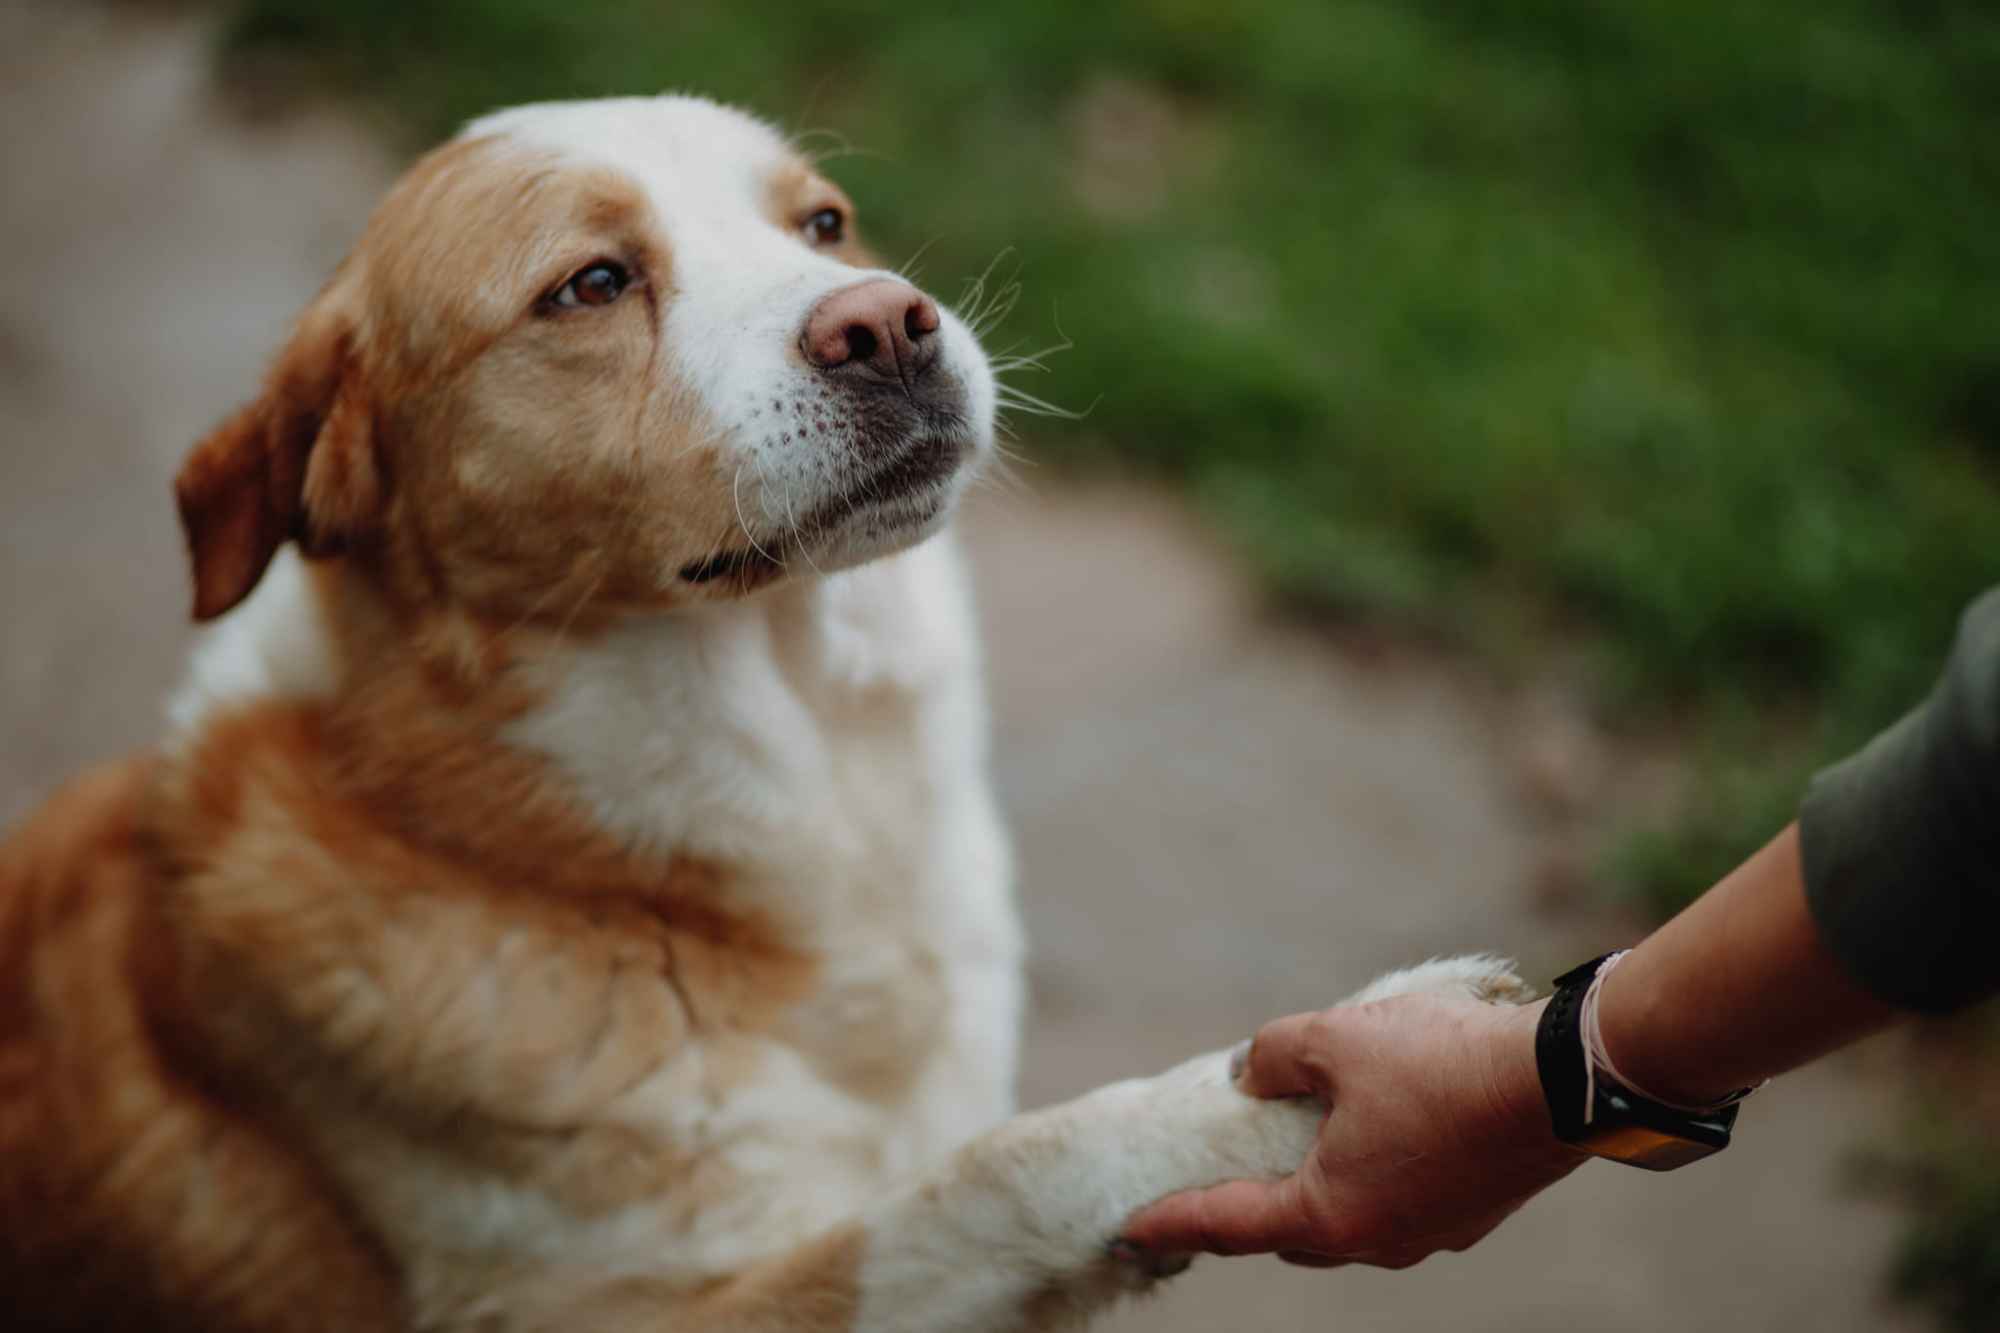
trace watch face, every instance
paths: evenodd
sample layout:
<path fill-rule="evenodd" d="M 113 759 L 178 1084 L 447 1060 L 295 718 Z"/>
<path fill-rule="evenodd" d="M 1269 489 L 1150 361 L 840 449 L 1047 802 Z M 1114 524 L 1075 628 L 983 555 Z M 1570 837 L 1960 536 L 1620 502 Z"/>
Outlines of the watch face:
<path fill-rule="evenodd" d="M 1667 1171 L 1713 1154 L 1721 1145 L 1684 1138 L 1645 1126 L 1628 1124 L 1596 1130 L 1587 1134 L 1577 1145 L 1590 1153 L 1654 1171 Z"/>

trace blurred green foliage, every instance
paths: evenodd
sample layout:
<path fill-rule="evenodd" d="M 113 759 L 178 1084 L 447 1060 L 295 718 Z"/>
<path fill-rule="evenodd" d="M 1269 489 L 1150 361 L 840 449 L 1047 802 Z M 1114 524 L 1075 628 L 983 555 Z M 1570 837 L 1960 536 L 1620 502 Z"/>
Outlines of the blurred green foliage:
<path fill-rule="evenodd" d="M 1906 1157 L 1904 1191 L 1916 1206 L 1895 1260 L 1892 1283 L 1899 1296 L 1931 1307 L 1953 1333 L 1990 1333 L 2000 1304 L 2000 1160 L 1993 1154 L 1991 1137 L 1975 1136 L 1945 1113 L 1932 1134 L 1920 1140 Z"/>
<path fill-rule="evenodd" d="M 2000 1306 L 2000 1155 L 1992 1150 L 2000 1122 L 2000 1007 L 1988 1006 L 1930 1026 L 1907 1050 L 1902 1079 L 1917 1110 L 1899 1136 L 1860 1152 L 1853 1161 L 1855 1183 L 1905 1202 L 1910 1220 L 1892 1265 L 1892 1288 L 1904 1298 L 1928 1305 L 1952 1333 L 1992 1333 Z"/>
<path fill-rule="evenodd" d="M 829 161 L 892 262 L 922 250 L 922 278 L 941 292 L 999 262 L 1027 293 L 996 344 L 1075 343 L 1030 390 L 1088 414 L 1034 433 L 1045 456 L 1131 461 L 1181 480 L 1279 591 L 1312 608 L 1399 618 L 1523 662 L 1551 637 L 1593 648 L 1608 719 L 1683 728 L 1704 772 L 1691 808 L 1630 846 L 1621 867 L 1663 910 L 1702 886 L 1786 819 L 1807 772 L 1888 722 L 1928 688 L 1958 608 L 2000 569 L 2000 11 L 1964 0 L 1627 0 L 1595 5 L 1536 0 L 1011 1 L 1005 5 L 746 4 L 720 0 L 245 0 L 228 32 L 229 53 L 250 63 L 297 58 L 375 99 L 415 147 L 488 107 L 531 99 L 687 89 L 749 104 L 792 129 L 826 127 L 861 150 Z M 1927 1240 L 1922 1273 L 2000 1272 L 1989 1241 L 1981 1259 Z"/>

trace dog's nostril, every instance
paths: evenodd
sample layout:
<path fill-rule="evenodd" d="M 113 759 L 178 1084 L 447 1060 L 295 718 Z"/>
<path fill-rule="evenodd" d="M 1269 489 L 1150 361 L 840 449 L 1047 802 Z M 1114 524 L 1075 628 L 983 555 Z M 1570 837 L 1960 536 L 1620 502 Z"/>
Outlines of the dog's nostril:
<path fill-rule="evenodd" d="M 849 359 L 865 362 L 873 358 L 878 349 L 879 343 L 877 336 L 870 328 L 861 324 L 852 324 L 843 331 L 849 350 Z"/>
<path fill-rule="evenodd" d="M 940 325 L 940 317 L 937 307 L 927 298 L 921 297 L 906 310 L 904 320 L 904 331 L 913 340 L 936 332 Z"/>

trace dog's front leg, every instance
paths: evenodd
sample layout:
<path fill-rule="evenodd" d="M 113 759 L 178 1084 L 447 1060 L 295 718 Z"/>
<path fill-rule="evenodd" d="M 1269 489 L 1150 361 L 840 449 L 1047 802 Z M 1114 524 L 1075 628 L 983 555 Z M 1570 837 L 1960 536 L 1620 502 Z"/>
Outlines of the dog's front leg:
<path fill-rule="evenodd" d="M 1234 1088 L 1226 1051 L 1197 1058 L 1160 1076 L 1111 1085 L 1066 1104 L 1021 1116 L 961 1149 L 943 1170 L 868 1217 L 860 1271 L 856 1333 L 996 1333 L 1073 1327 L 1121 1295 L 1185 1267 L 1185 1257 L 1141 1260 L 1112 1246 L 1125 1220 L 1142 1206 L 1172 1192 L 1241 1177 L 1280 1178 L 1297 1168 L 1311 1149 L 1325 1108 L 1313 1101 L 1256 1101 Z"/>
<path fill-rule="evenodd" d="M 1120 1255 L 1111 1245 L 1126 1219 L 1140 1207 L 1170 1193 L 1236 1178 L 1280 1178 L 1293 1172 L 1311 1151 L 1326 1108 L 1313 1101 L 1256 1101 L 1238 1091 L 1230 1077 L 1226 1052 L 1198 1058 L 1157 1077 L 1111 1085 L 1070 1103 L 1017 1118 L 962 1149 L 945 1171 L 867 1219 L 860 1270 L 857 1333 L 1001 1333 L 1074 1327 L 1117 1297 L 1185 1266 L 1186 1257 Z M 1504 1004 L 1521 1003 L 1532 995 L 1504 960 L 1484 955 L 1437 960 L 1378 978 L 1348 1003 L 1426 992 Z"/>
<path fill-rule="evenodd" d="M 1324 1110 L 1316 1101 L 1254 1101 L 1232 1085 L 1228 1054 L 1215 1052 L 1156 1077 L 1109 1085 L 1068 1103 L 1017 1117 L 960 1149 L 944 1165 L 813 1244 L 749 1271 L 710 1293 L 682 1326 L 720 1333 L 1004 1333 L 1073 1328 L 1119 1296 L 1186 1266 L 1184 1258 L 1143 1262 L 1112 1245 L 1128 1215 L 1168 1193 L 1242 1177 L 1278 1178 L 1296 1169 L 1312 1146 Z"/>

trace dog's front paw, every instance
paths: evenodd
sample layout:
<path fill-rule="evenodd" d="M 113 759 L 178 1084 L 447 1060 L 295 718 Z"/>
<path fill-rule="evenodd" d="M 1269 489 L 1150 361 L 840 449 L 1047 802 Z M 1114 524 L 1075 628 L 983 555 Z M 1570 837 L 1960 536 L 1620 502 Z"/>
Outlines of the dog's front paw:
<path fill-rule="evenodd" d="M 1468 998 L 1488 1003 L 1513 1005 L 1524 1004 L 1537 998 L 1534 988 L 1515 975 L 1513 962 L 1491 955 L 1483 954 L 1437 959 L 1379 977 L 1343 1003 L 1366 1003 L 1405 994 L 1426 993 Z"/>
<path fill-rule="evenodd" d="M 1107 1088 L 1080 1104 L 1095 1127 L 1114 1142 L 1089 1168 L 1108 1187 L 1098 1200 L 1093 1223 L 1111 1280 L 1126 1290 L 1137 1290 L 1187 1269 L 1193 1255 L 1143 1250 L 1121 1239 L 1123 1227 L 1133 1212 L 1168 1195 L 1242 1179 L 1277 1180 L 1294 1173 L 1312 1152 L 1327 1108 L 1315 1098 L 1259 1099 L 1245 1094 L 1236 1084 L 1231 1051 L 1217 1051 L 1192 1059 L 1159 1075 Z"/>
<path fill-rule="evenodd" d="M 1234 1051 L 1218 1051 L 1199 1056 L 1149 1081 L 1156 1107 L 1177 1130 L 1174 1158 L 1181 1177 L 1174 1189 L 1198 1188 L 1235 1178 L 1279 1179 L 1296 1171 L 1313 1149 L 1327 1109 L 1317 1098 L 1260 1099 L 1248 1095 L 1237 1085 Z"/>

